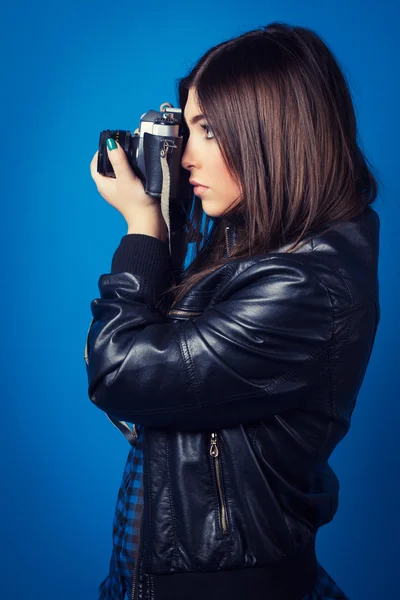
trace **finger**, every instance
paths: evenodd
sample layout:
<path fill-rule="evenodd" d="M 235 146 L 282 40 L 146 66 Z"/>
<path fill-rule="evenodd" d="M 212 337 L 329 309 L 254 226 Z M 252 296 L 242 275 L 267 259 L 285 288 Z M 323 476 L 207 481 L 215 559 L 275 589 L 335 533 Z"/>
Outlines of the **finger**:
<path fill-rule="evenodd" d="M 129 163 L 127 156 L 120 144 L 115 140 L 114 140 L 117 145 L 117 148 L 110 150 L 107 144 L 106 144 L 108 156 L 114 171 L 116 178 L 122 180 L 132 180 L 136 178 Z"/>
<path fill-rule="evenodd" d="M 90 167 L 91 176 L 95 183 L 98 191 L 102 194 L 107 194 L 115 188 L 116 179 L 108 177 L 98 172 L 98 167 L 97 169 L 98 161 L 98 156 L 99 152 L 97 151 L 94 156 L 91 162 Z"/>
<path fill-rule="evenodd" d="M 98 151 L 97 151 L 94 156 L 90 164 L 90 169 L 91 175 L 97 185 L 101 182 L 106 182 L 110 180 L 110 177 L 108 177 L 98 172 Z"/>
<path fill-rule="evenodd" d="M 90 164 L 90 170 L 92 178 L 95 179 L 95 176 L 98 175 L 97 169 L 98 155 L 98 150 L 94 155 Z"/>

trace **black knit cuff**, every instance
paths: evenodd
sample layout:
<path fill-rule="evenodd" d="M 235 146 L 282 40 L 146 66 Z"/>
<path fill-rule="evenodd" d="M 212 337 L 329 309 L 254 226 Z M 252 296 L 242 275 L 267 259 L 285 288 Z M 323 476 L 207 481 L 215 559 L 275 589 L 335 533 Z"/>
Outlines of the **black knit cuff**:
<path fill-rule="evenodd" d="M 146 296 L 149 292 L 153 296 L 165 290 L 171 282 L 172 270 L 172 266 L 168 243 L 150 235 L 140 234 L 135 233 L 123 236 L 118 247 L 115 252 L 112 260 L 111 273 L 129 272 L 134 275 L 142 276 L 145 283 L 145 290 Z"/>

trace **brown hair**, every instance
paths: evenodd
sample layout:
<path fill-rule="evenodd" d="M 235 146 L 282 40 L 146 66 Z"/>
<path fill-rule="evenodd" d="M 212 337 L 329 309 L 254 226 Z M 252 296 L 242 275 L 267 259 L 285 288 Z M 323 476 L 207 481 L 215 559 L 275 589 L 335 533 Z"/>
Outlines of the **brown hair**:
<path fill-rule="evenodd" d="M 237 215 L 242 224 L 229 257 L 224 257 L 225 247 L 223 220 L 205 215 L 199 198 L 193 195 L 190 202 L 185 245 L 185 252 L 190 241 L 195 242 L 195 257 L 170 289 L 176 303 L 203 277 L 232 259 L 269 252 L 291 242 L 288 252 L 294 251 L 305 237 L 324 228 L 360 215 L 377 197 L 377 183 L 358 144 L 355 112 L 346 80 L 333 54 L 321 38 L 309 29 L 274 22 L 214 46 L 201 57 L 188 75 L 178 81 L 179 102 L 182 112 L 187 101 L 189 88 L 195 88 L 199 106 L 213 133 L 227 167 L 242 191 L 242 199 L 232 212 L 220 216 Z M 201 233 L 201 222 L 205 216 L 204 233 Z M 189 132 L 184 124 L 186 138 Z"/>

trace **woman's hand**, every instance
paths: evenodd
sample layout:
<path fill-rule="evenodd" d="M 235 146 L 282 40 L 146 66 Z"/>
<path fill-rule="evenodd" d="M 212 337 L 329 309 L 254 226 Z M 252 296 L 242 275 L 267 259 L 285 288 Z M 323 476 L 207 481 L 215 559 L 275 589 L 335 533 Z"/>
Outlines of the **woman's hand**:
<path fill-rule="evenodd" d="M 128 224 L 134 223 L 142 212 L 149 208 L 154 212 L 154 207 L 159 206 L 159 201 L 145 193 L 143 185 L 141 181 L 134 173 L 128 161 L 128 159 L 123 149 L 117 141 L 117 148 L 110 150 L 107 145 L 107 153 L 115 174 L 115 179 L 110 177 L 105 176 L 97 172 L 98 150 L 95 154 L 91 162 L 90 167 L 91 175 L 96 184 L 98 191 L 102 197 L 122 214 Z"/>

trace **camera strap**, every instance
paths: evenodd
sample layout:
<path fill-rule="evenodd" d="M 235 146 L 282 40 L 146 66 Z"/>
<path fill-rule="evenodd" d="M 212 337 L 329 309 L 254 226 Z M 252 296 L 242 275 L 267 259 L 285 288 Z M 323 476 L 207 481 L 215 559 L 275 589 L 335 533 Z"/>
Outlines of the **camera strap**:
<path fill-rule="evenodd" d="M 180 273 L 182 269 L 182 263 L 186 250 L 186 232 L 187 214 L 182 196 L 179 202 L 171 203 L 170 195 L 171 191 L 171 159 L 168 164 L 167 157 L 169 153 L 171 156 L 176 146 L 173 140 L 167 139 L 163 139 L 160 154 L 160 159 L 162 175 L 161 200 L 161 212 L 168 231 L 169 252 L 174 273 Z"/>
<path fill-rule="evenodd" d="M 138 438 L 138 430 L 136 424 L 132 424 L 132 430 L 129 426 L 125 421 L 120 421 L 116 419 L 105 413 L 108 418 L 116 428 L 118 428 L 128 441 L 131 446 L 135 446 Z"/>
<path fill-rule="evenodd" d="M 167 227 L 168 233 L 169 253 L 172 254 L 171 249 L 171 237 L 170 210 L 169 206 L 170 194 L 170 173 L 169 166 L 167 160 L 167 156 L 169 147 L 170 147 L 167 140 L 164 140 L 163 146 L 160 152 L 161 167 L 163 176 L 162 179 L 161 204 L 161 212 Z"/>

